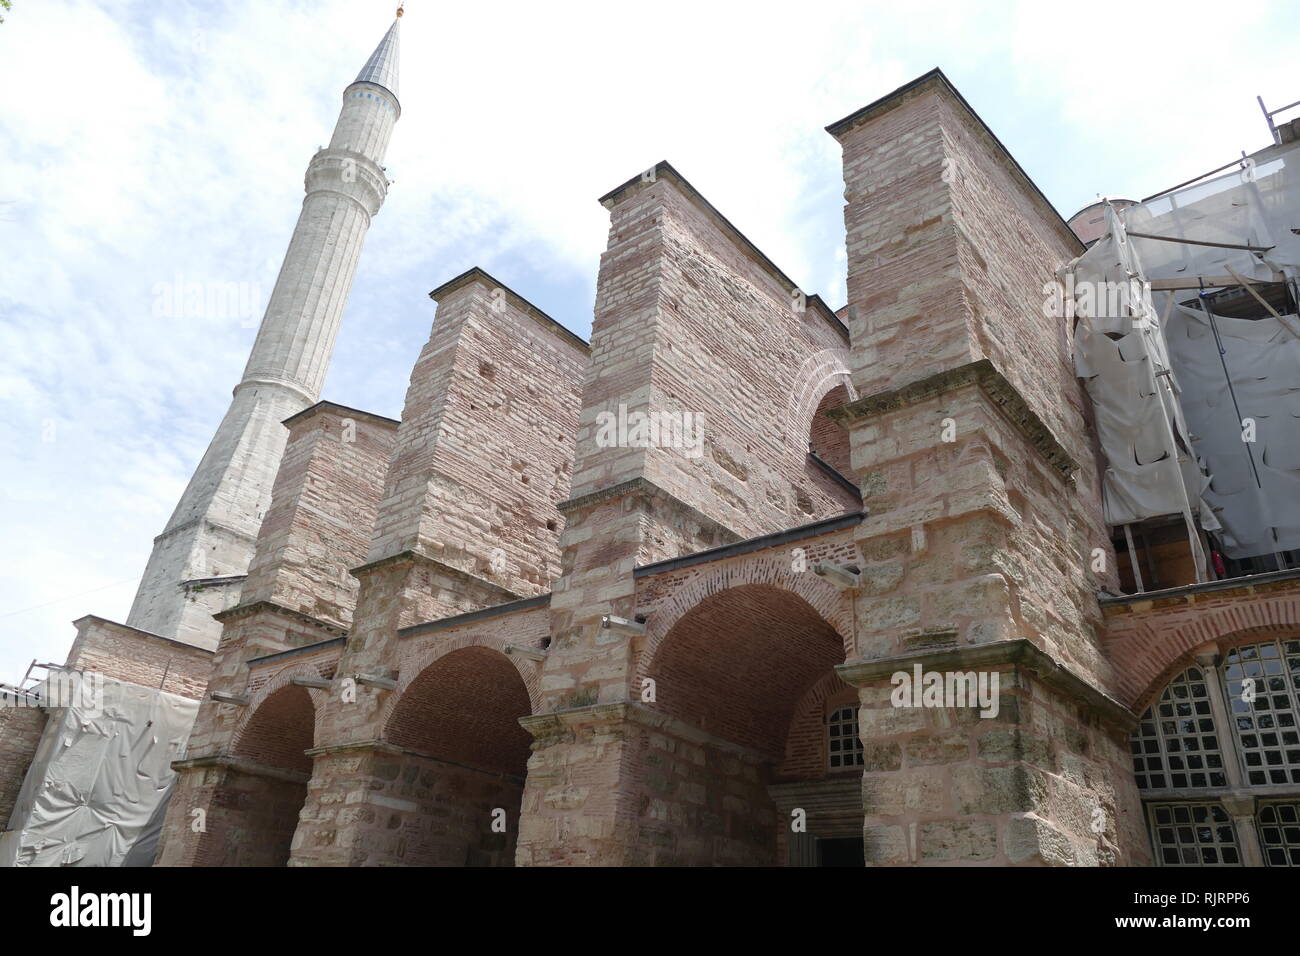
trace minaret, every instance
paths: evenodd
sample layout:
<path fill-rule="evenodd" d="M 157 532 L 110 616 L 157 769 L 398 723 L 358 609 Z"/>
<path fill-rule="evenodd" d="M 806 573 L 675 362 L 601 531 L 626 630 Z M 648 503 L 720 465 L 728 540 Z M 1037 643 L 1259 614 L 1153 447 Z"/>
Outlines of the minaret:
<path fill-rule="evenodd" d="M 355 80 L 344 92 L 342 108 L 330 144 L 311 159 L 305 177 L 306 197 L 246 367 L 227 412 L 163 533 L 158 536 L 127 622 L 130 626 L 202 647 L 215 648 L 222 627 L 210 615 L 237 602 L 241 576 L 246 573 L 287 438 L 281 421 L 318 401 L 366 232 L 385 199 L 388 184 L 382 163 L 401 106 L 397 97 L 400 8 L 395 20 Z"/>

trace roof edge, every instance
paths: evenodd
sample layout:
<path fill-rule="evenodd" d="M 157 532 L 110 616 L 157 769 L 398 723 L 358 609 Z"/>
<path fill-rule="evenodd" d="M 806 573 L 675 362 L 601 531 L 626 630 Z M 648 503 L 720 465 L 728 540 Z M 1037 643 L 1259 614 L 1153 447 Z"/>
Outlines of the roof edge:
<path fill-rule="evenodd" d="M 492 276 L 480 267 L 474 266 L 459 275 L 445 282 L 429 292 L 429 297 L 439 303 L 445 296 L 471 282 L 476 281 L 502 289 L 507 295 L 515 300 L 518 306 L 544 326 L 586 353 L 590 353 L 590 344 L 501 281 Z"/>
<path fill-rule="evenodd" d="M 760 249 L 678 171 L 667 160 L 662 160 L 642 173 L 621 184 L 601 197 L 598 201 L 608 209 L 616 203 L 627 190 L 640 182 L 652 182 L 662 173 L 679 185 L 687 196 L 713 218 L 747 251 L 755 257 L 763 268 L 793 291 L 803 291 L 799 284 L 795 282 Z M 825 319 L 830 326 L 848 342 L 850 338 L 849 330 L 817 293 L 810 293 L 805 295 L 805 303 Z"/>
<path fill-rule="evenodd" d="M 382 425 L 396 427 L 400 425 L 400 421 L 394 419 L 326 400 L 322 400 L 281 421 L 283 425 L 290 426 L 322 412 L 333 412 L 342 414 L 352 417 L 360 417 Z"/>
<path fill-rule="evenodd" d="M 1087 248 L 1069 227 L 1068 222 L 1032 179 L 1011 152 L 947 77 L 939 67 L 935 67 L 882 97 L 825 127 L 826 131 L 837 139 L 852 128 L 902 105 L 911 94 L 918 92 L 928 84 L 945 90 L 969 115 L 1010 163 L 1014 171 L 1053 215 L 1062 229 L 1082 252 Z"/>

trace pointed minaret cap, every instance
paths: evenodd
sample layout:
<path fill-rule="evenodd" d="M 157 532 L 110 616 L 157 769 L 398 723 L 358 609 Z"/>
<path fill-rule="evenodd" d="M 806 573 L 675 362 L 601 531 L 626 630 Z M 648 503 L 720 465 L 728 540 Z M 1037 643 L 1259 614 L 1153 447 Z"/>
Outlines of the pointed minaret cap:
<path fill-rule="evenodd" d="M 403 10 L 399 7 L 397 17 L 366 63 L 354 82 L 367 82 L 379 85 L 398 97 L 399 46 L 399 25 Z"/>

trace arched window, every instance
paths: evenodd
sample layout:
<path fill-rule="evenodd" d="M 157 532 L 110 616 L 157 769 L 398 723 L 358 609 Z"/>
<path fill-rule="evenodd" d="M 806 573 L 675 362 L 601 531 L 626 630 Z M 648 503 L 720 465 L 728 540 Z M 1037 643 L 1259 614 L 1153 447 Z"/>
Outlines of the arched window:
<path fill-rule="evenodd" d="M 1286 638 L 1230 646 L 1213 668 L 1205 658 L 1175 676 L 1143 715 L 1130 740 L 1136 782 L 1145 802 L 1146 817 L 1157 864 L 1165 866 L 1234 866 L 1239 865 L 1300 866 L 1300 638 Z"/>
<path fill-rule="evenodd" d="M 1166 688 L 1158 702 L 1143 714 L 1139 726 L 1130 739 L 1139 790 L 1152 790 L 1226 787 L 1228 783 L 1204 675 L 1198 667 L 1192 667 L 1176 677 Z"/>
<path fill-rule="evenodd" d="M 859 706 L 855 704 L 837 707 L 828 717 L 828 768 L 832 770 L 842 770 L 862 767 L 864 748 L 859 734 L 858 719 Z"/>
<path fill-rule="evenodd" d="M 1300 785 L 1300 729 L 1297 725 L 1298 702 L 1297 693 L 1300 688 L 1300 639 L 1282 642 L 1272 641 L 1233 648 L 1225 657 L 1224 674 L 1238 742 L 1244 761 L 1247 783 L 1254 785 Z"/>

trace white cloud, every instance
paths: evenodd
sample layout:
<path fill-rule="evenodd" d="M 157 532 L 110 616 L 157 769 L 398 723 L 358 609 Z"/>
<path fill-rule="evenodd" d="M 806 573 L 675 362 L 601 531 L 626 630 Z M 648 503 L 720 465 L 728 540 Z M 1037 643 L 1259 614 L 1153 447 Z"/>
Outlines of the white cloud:
<path fill-rule="evenodd" d="M 483 266 L 582 335 L 588 331 L 596 268 L 608 223 L 595 198 L 660 159 L 668 159 L 789 275 L 838 306 L 844 297 L 838 147 L 821 127 L 939 64 L 1066 215 L 1101 192 L 1145 194 L 1264 144 L 1254 94 L 1280 104 L 1300 96 L 1288 74 L 1296 15 L 1275 4 L 1236 8 L 1095 3 L 1082 7 L 888 3 L 413 4 L 403 21 L 401 97 L 404 111 L 388 156 L 391 197 L 370 231 L 325 396 L 392 416 L 399 413 L 409 370 L 433 318 L 427 290 L 474 264 Z M 67 621 L 88 612 L 123 620 L 145 559 L 228 402 L 254 334 L 238 317 L 157 315 L 157 291 L 179 281 L 242 283 L 268 294 L 297 212 L 305 163 L 329 135 L 343 91 L 387 26 L 392 0 L 252 4 L 46 3 L 18 0 L 0 31 L 0 231 L 6 238 L 0 285 L 0 535 L 0 678 L 18 676 L 31 658 L 61 659 L 73 633 Z"/>

